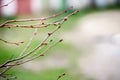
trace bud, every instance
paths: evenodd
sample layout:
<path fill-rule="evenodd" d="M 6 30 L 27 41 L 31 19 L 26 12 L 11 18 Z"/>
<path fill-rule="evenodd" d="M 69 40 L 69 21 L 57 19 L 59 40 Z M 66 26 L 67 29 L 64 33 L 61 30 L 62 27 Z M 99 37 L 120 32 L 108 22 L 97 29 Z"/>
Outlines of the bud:
<path fill-rule="evenodd" d="M 57 22 L 53 24 L 56 26 L 60 25 L 60 22 Z"/>
<path fill-rule="evenodd" d="M 61 26 L 58 26 L 58 28 L 61 28 Z"/>
<path fill-rule="evenodd" d="M 80 12 L 78 9 L 77 12 Z"/>
<path fill-rule="evenodd" d="M 24 43 L 24 41 L 19 42 L 22 43 Z"/>
<path fill-rule="evenodd" d="M 14 43 L 18 46 L 19 46 L 19 43 Z"/>
<path fill-rule="evenodd" d="M 35 27 L 31 25 L 30 27 L 33 28 Z"/>
<path fill-rule="evenodd" d="M 61 42 L 64 40 L 62 39 L 60 40 L 58 41 Z"/>
<path fill-rule="evenodd" d="M 51 43 L 53 40 L 50 40 Z"/>
<path fill-rule="evenodd" d="M 39 55 L 42 56 L 44 56 L 44 54 Z"/>
<path fill-rule="evenodd" d="M 45 42 L 43 42 L 42 45 L 47 45 L 47 43 Z"/>
<path fill-rule="evenodd" d="M 67 74 L 65 73 L 62 74 L 63 76 Z"/>
<path fill-rule="evenodd" d="M 54 26 L 57 26 L 59 24 L 54 23 Z"/>
<path fill-rule="evenodd" d="M 66 13 L 67 13 L 67 10 L 63 11 Z"/>
<path fill-rule="evenodd" d="M 42 26 L 43 25 L 46 23 L 42 22 Z"/>
<path fill-rule="evenodd" d="M 64 21 L 67 21 L 68 19 L 68 17 L 64 17 Z"/>
<path fill-rule="evenodd" d="M 48 33 L 48 37 L 49 36 L 53 33 Z"/>

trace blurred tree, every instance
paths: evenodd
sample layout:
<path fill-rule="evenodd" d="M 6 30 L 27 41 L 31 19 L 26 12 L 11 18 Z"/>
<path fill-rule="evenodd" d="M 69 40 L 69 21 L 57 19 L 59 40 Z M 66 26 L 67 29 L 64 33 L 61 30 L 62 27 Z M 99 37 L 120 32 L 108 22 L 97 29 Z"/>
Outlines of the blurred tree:
<path fill-rule="evenodd" d="M 116 0 L 116 5 L 120 6 L 118 5 L 120 5 L 120 0 Z"/>

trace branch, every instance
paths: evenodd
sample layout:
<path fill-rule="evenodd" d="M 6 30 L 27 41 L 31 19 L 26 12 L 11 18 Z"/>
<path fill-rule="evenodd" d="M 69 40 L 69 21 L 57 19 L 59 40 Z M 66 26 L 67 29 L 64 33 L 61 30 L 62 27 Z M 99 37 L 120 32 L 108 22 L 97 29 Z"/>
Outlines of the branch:
<path fill-rule="evenodd" d="M 37 34 L 38 29 L 36 27 L 35 29 L 32 36 L 30 38 L 28 43 L 21 53 L 20 54 L 19 56 L 22 56 L 25 52 L 31 45 L 33 39 Z"/>
<path fill-rule="evenodd" d="M 66 74 L 67 73 L 62 73 L 64 74 L 59 75 L 57 79 L 58 80 L 65 76 Z"/>
<path fill-rule="evenodd" d="M 2 28 L 9 25 L 6 24 L 14 22 L 23 22 L 36 21 L 44 21 L 52 18 L 56 18 L 56 17 L 61 15 L 68 12 L 67 11 L 67 10 L 69 9 L 63 11 L 63 12 L 50 16 L 41 18 L 37 18 L 25 19 L 14 20 L 10 20 L 3 22 L 5 23 L 0 24 L 0 28 Z M 20 26 L 15 26 L 18 27 Z"/>
<path fill-rule="evenodd" d="M 0 8 L 10 5 L 11 3 L 15 1 L 16 0 L 13 0 L 7 3 L 8 4 L 0 5 Z"/>
<path fill-rule="evenodd" d="M 0 38 L 0 41 L 2 41 L 9 44 L 14 44 L 18 46 L 19 45 L 23 43 L 24 43 L 24 41 L 16 42 L 11 42 L 4 40 Z"/>
<path fill-rule="evenodd" d="M 29 62 L 42 56 L 46 56 L 45 55 L 48 51 L 59 43 L 63 41 L 62 39 L 58 41 L 58 42 L 51 46 L 46 49 L 46 51 L 40 54 L 39 55 L 25 61 L 11 65 L 11 64 L 6 65 L 8 66 L 15 66 L 23 64 Z"/>
<path fill-rule="evenodd" d="M 12 62 L 20 60 L 32 54 L 33 53 L 42 46 L 45 45 L 46 40 L 54 33 L 60 28 L 62 27 L 59 25 L 62 25 L 66 20 L 67 22 L 68 17 L 72 16 L 73 15 L 78 12 L 80 11 L 74 11 L 74 12 L 63 18 L 65 19 L 62 19 L 61 24 L 58 25 L 58 26 L 53 32 L 49 33 L 47 37 L 43 40 L 43 42 L 30 52 L 26 54 L 25 55 L 12 60 L 9 60 L 2 65 L 1 64 L 0 68 L 5 67 L 6 67 L 6 64 L 8 64 Z"/>
<path fill-rule="evenodd" d="M 54 46 L 60 42 L 64 41 L 62 40 L 58 40 L 60 41 L 55 44 L 49 47 L 47 48 L 49 49 L 44 50 L 46 51 L 42 53 L 34 56 L 32 57 L 30 56 L 38 50 L 42 50 L 44 48 L 40 48 L 43 46 L 47 46 L 48 45 L 47 41 L 55 32 L 59 30 L 64 22 L 68 20 L 69 17 L 77 13 L 78 12 L 80 11 L 75 11 L 71 13 L 64 17 L 53 22 L 49 24 L 49 26 L 52 25 L 56 26 L 54 30 L 52 32 L 48 33 L 46 37 L 42 42 L 37 45 L 39 46 L 37 46 L 29 52 L 25 54 L 25 53 L 29 48 L 31 45 L 31 43 L 33 39 L 37 33 L 37 29 L 39 29 L 35 27 L 35 29 L 32 36 L 31 37 L 28 43 L 24 49 L 17 58 L 9 60 L 7 60 L 4 64 L 0 65 L 0 68 L 6 68 L 0 73 L 0 77 L 2 75 L 10 69 L 15 66 L 20 65 L 33 60 L 40 57 L 40 56 L 44 56 L 49 50 L 50 49 Z M 16 20 L 11 20 L 4 22 L 6 23 L 1 24 L 0 28 L 1 27 L 2 28 L 4 28 L 7 23 L 16 22 L 24 22 L 29 21 L 33 20 L 31 21 L 41 20 L 42 23 L 40 24 L 42 25 L 46 25 L 46 24 L 42 22 L 43 21 L 47 19 L 53 18 L 59 15 L 62 15 L 61 14 L 60 12 L 58 15 L 54 15 L 50 17 L 43 18 L 31 19 Z M 29 56 L 30 58 L 24 61 L 24 59 L 28 58 Z M 66 11 L 67 10 L 63 11 L 66 12 Z M 56 79 L 58 80 L 60 78 Z"/>

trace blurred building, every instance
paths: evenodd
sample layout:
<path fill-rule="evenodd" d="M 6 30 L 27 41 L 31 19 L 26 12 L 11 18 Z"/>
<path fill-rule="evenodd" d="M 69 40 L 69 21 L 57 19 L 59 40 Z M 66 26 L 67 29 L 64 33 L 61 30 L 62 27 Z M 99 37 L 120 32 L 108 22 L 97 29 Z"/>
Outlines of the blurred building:
<path fill-rule="evenodd" d="M 44 1 L 42 0 L 16 0 L 14 1 L 7 6 L 0 8 L 0 15 L 5 16 L 9 16 L 20 15 L 24 15 L 39 14 L 41 11 L 42 13 L 43 8 L 43 5 L 42 5 Z M 13 0 L 0 0 L 0 5 L 3 5 L 8 3 L 12 1 Z"/>
<path fill-rule="evenodd" d="M 16 0 L 12 2 L 12 3 L 5 7 L 0 8 L 0 15 L 10 16 L 19 15 L 24 15 L 39 14 L 45 11 L 50 10 L 62 10 L 69 7 L 73 6 L 74 8 L 72 9 L 82 9 L 87 7 L 90 6 L 102 8 L 108 6 L 106 5 L 110 5 L 114 4 L 118 5 L 120 4 L 120 0 Z M 3 5 L 8 3 L 13 0 L 0 0 L 0 5 Z"/>

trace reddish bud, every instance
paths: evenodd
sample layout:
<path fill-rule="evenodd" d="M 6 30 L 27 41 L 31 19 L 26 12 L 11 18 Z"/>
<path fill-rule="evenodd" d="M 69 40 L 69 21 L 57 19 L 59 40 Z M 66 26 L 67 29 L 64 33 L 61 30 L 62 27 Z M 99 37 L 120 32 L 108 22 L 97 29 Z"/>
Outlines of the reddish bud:
<path fill-rule="evenodd" d="M 60 25 L 60 23 L 58 22 L 53 24 L 56 26 Z"/>
<path fill-rule="evenodd" d="M 35 27 L 31 25 L 30 27 L 32 28 Z"/>
<path fill-rule="evenodd" d="M 24 43 L 24 41 L 23 41 L 19 43 Z"/>
<path fill-rule="evenodd" d="M 48 37 L 49 36 L 53 33 L 48 33 Z"/>
<path fill-rule="evenodd" d="M 64 21 L 67 21 L 68 19 L 68 17 L 66 17 L 65 16 Z"/>
<path fill-rule="evenodd" d="M 47 45 L 47 43 L 45 42 L 43 42 L 42 45 Z"/>
<path fill-rule="evenodd" d="M 61 42 L 64 40 L 62 39 L 60 40 L 58 41 Z"/>
<path fill-rule="evenodd" d="M 44 56 L 44 54 L 39 55 L 42 56 Z"/>
<path fill-rule="evenodd" d="M 14 43 L 18 46 L 19 46 L 19 43 Z"/>

